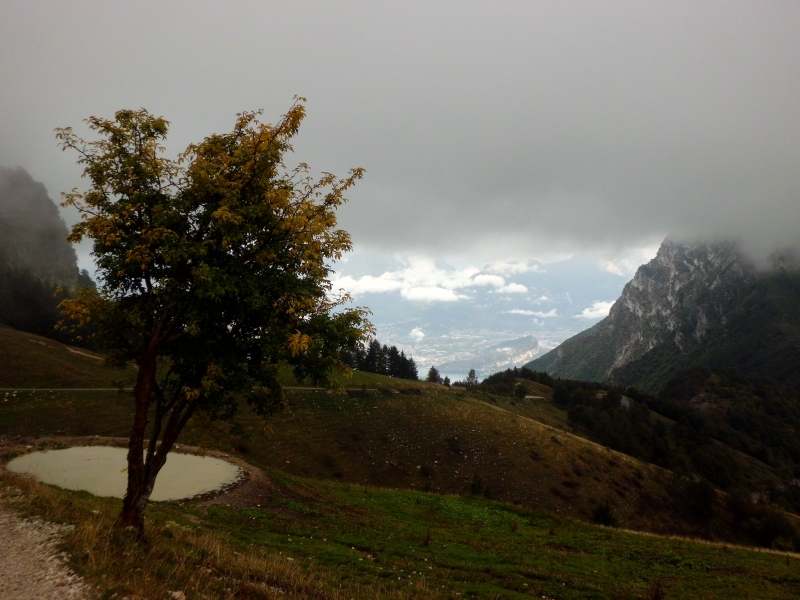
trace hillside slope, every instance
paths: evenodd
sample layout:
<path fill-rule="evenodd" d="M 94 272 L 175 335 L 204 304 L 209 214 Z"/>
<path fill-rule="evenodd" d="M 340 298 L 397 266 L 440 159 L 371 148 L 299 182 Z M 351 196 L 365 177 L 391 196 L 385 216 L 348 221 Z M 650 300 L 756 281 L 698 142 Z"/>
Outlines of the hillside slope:
<path fill-rule="evenodd" d="M 800 269 L 795 258 L 785 256 L 775 259 L 768 270 L 759 270 L 744 257 L 733 242 L 689 245 L 666 240 L 653 260 L 639 269 L 605 319 L 528 364 L 529 368 L 563 378 L 597 381 L 610 381 L 656 392 L 680 371 L 692 367 L 736 370 L 745 375 L 772 378 L 791 384 L 800 384 L 800 317 Z"/>
<path fill-rule="evenodd" d="M 571 434 L 474 397 L 434 391 L 418 396 L 398 394 L 352 397 L 323 394 L 292 394 L 288 410 L 276 415 L 266 424 L 244 410 L 231 425 L 220 422 L 202 424 L 185 437 L 190 443 L 211 444 L 216 440 L 235 438 L 234 447 L 246 453 L 249 459 L 304 476 L 330 478 L 357 483 L 486 497 L 590 520 L 598 505 L 608 503 L 622 521 L 633 527 L 666 531 L 680 530 L 679 518 L 673 514 L 669 493 L 670 475 L 665 471 Z"/>
<path fill-rule="evenodd" d="M 133 382 L 135 374 L 132 368 L 118 369 L 106 365 L 103 357 L 89 351 L 69 346 L 49 338 L 17 330 L 0 325 L 0 388 L 60 388 L 115 387 L 119 385 L 129 385 Z"/>
<path fill-rule="evenodd" d="M 592 520 L 605 510 L 620 525 L 651 531 L 715 536 L 724 539 L 739 539 L 722 495 L 712 500 L 716 514 L 713 527 L 688 515 L 677 496 L 683 493 L 670 472 L 569 432 L 564 411 L 553 404 L 549 387 L 529 381 L 530 391 L 539 393 L 529 400 L 479 391 L 452 390 L 440 385 L 396 380 L 372 374 L 357 373 L 336 391 L 301 386 L 287 388 L 287 408 L 265 420 L 243 404 L 231 421 L 213 421 L 198 412 L 179 442 L 235 453 L 255 465 L 307 477 L 394 488 L 403 488 L 495 499 L 554 514 Z M 126 436 L 130 427 L 132 405 L 130 393 L 98 390 L 3 392 L 0 407 L 0 436 Z M 99 387 L 119 372 L 106 368 L 93 357 L 78 355 L 61 345 L 41 346 L 48 341 L 5 329 L 5 334 L 17 343 L 8 347 L 34 351 L 17 360 L 20 370 L 36 366 L 36 387 L 63 387 L 46 382 L 62 382 L 67 367 L 76 380 Z M 76 374 L 74 360 L 81 367 Z"/>
<path fill-rule="evenodd" d="M 242 406 L 233 421 L 211 421 L 198 414 L 182 436 L 182 442 L 238 453 L 259 465 L 298 474 L 374 485 L 481 496 L 588 519 L 600 504 L 609 504 L 625 525 L 659 531 L 683 531 L 680 518 L 674 514 L 669 496 L 670 473 L 529 417 L 541 413 L 556 422 L 559 411 L 471 395 L 439 385 L 397 380 L 379 375 L 358 373 L 341 383 L 351 391 L 317 391 L 312 388 L 287 389 L 287 408 L 266 420 Z M 0 417 L 0 435 L 98 435 L 126 436 L 130 426 L 131 396 L 116 391 L 6 393 Z M 0 347 L 5 355 L 0 372 L 0 387 L 106 387 L 133 374 L 104 366 L 101 360 L 44 338 L 0 328 Z"/>

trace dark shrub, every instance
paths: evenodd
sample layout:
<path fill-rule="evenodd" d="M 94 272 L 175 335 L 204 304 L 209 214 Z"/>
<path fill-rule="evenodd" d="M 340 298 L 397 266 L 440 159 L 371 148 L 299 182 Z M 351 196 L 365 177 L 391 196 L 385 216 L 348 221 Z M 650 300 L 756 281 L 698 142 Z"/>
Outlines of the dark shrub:
<path fill-rule="evenodd" d="M 592 516 L 592 521 L 598 524 L 611 527 L 615 527 L 618 525 L 618 521 L 610 504 L 606 501 L 596 506 L 593 511 Z"/>

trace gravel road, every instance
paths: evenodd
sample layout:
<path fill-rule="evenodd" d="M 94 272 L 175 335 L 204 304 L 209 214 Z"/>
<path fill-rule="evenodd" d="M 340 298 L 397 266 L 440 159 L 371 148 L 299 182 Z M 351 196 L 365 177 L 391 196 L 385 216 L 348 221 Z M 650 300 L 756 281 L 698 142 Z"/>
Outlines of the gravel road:
<path fill-rule="evenodd" d="M 46 599 L 81 600 L 88 597 L 88 589 L 81 580 L 70 570 L 57 546 L 59 538 L 64 532 L 63 526 L 32 519 L 23 519 L 0 500 L 0 597 L 4 600 L 42 600 Z"/>

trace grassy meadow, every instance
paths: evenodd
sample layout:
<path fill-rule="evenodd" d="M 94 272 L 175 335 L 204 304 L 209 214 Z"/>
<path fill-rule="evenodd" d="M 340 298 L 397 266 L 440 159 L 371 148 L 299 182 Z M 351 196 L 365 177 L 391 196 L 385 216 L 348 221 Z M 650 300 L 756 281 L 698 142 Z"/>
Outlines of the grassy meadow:
<path fill-rule="evenodd" d="M 231 422 L 195 418 L 179 442 L 222 451 L 247 462 L 257 476 L 235 491 L 214 499 L 152 504 L 148 509 L 149 543 L 141 548 L 110 529 L 120 501 L 56 489 L 0 470 L 0 494 L 24 513 L 74 525 L 64 544 L 74 568 L 96 587 L 100 598 L 168 598 L 171 591 L 184 591 L 189 598 L 644 598 L 794 598 L 800 596 L 800 556 L 589 524 L 599 504 L 609 506 L 621 527 L 661 532 L 687 527 L 670 509 L 669 473 L 571 433 L 563 412 L 551 403 L 548 388 L 538 390 L 543 399 L 523 400 L 359 373 L 338 382 L 336 390 L 289 389 L 286 409 L 266 421 L 243 407 Z M 43 390 L 0 392 L 0 462 L 31 447 L 87 442 L 103 444 L 103 437 L 125 437 L 130 424 L 131 394 L 125 391 Z M 36 362 L 29 375 L 0 370 L 0 387 L 103 387 L 121 376 L 95 359 L 53 346 L 52 357 L 25 334 L 4 332 L 6 341 L 25 348 L 14 369 L 27 370 L 26 361 Z M 67 361 L 72 363 L 70 380 L 55 375 Z"/>
<path fill-rule="evenodd" d="M 47 487 L 4 473 L 1 490 L 23 511 L 75 525 L 66 542 L 74 568 L 98 586 L 102 597 L 167 598 L 170 591 L 183 590 L 189 597 L 212 598 L 455 598 L 761 598 L 795 598 L 800 591 L 800 562 L 796 556 L 616 530 L 483 499 L 353 485 L 274 473 L 262 504 L 248 507 L 209 503 L 156 503 L 149 510 L 150 544 L 141 548 L 116 537 L 110 527 L 120 502 Z"/>

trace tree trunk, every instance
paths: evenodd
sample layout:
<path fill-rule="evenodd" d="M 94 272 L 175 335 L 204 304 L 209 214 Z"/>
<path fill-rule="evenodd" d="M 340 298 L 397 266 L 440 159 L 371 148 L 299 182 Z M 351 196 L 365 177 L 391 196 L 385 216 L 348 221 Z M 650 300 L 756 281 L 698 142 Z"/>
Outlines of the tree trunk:
<path fill-rule="evenodd" d="M 118 525 L 124 528 L 132 527 L 135 530 L 137 537 L 144 537 L 144 512 L 152 490 L 152 485 L 142 485 L 141 488 L 133 489 L 129 487 L 123 502 L 123 507 L 118 520 Z"/>
<path fill-rule="evenodd" d="M 127 461 L 128 468 L 126 493 L 118 523 L 123 527 L 133 527 L 141 538 L 144 533 L 144 511 L 152 489 L 155 477 L 146 473 L 144 458 L 144 442 L 148 420 L 148 414 L 154 393 L 156 370 L 156 353 L 148 353 L 139 361 L 136 384 L 134 390 L 135 410 L 134 419 L 129 438 Z"/>

